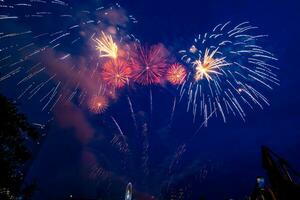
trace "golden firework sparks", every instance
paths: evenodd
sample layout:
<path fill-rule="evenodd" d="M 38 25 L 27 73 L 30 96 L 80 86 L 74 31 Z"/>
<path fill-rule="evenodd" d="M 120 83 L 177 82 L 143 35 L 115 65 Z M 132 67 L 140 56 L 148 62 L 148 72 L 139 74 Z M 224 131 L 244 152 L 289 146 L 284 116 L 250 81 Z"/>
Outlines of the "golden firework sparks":
<path fill-rule="evenodd" d="M 96 48 L 100 53 L 100 57 L 107 57 L 115 59 L 118 57 L 118 47 L 116 43 L 114 41 L 111 35 L 108 35 L 103 32 L 100 33 L 102 33 L 100 38 L 99 39 L 97 38 L 93 40 L 96 42 Z"/>
<path fill-rule="evenodd" d="M 210 50 L 206 48 L 205 53 L 202 61 L 200 57 L 198 60 L 194 61 L 193 65 L 195 66 L 195 70 L 196 72 L 194 77 L 196 81 L 202 80 L 204 78 L 209 81 L 210 81 L 213 79 L 211 75 L 215 74 L 216 75 L 221 75 L 220 68 L 230 65 L 230 64 L 225 61 L 225 57 L 219 58 L 214 58 L 215 54 L 217 53 L 218 49 L 213 50 L 215 51 L 210 52 Z"/>

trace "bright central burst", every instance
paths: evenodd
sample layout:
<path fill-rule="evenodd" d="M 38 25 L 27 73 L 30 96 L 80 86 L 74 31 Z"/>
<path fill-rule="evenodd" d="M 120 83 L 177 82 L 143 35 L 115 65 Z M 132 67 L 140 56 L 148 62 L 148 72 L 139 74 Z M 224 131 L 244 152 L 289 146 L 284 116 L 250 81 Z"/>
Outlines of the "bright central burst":
<path fill-rule="evenodd" d="M 108 101 L 105 97 L 101 95 L 97 95 L 97 96 L 92 97 L 88 103 L 89 109 L 92 112 L 96 114 L 98 114 L 102 113 L 107 109 L 108 105 Z"/>
<path fill-rule="evenodd" d="M 178 85 L 183 83 L 185 78 L 186 78 L 187 73 L 185 67 L 178 63 L 174 63 L 167 71 L 166 75 L 166 79 L 172 84 L 174 85 Z"/>
<path fill-rule="evenodd" d="M 194 77 L 196 81 L 202 80 L 204 78 L 209 81 L 213 80 L 212 75 L 220 75 L 222 74 L 220 69 L 225 66 L 227 66 L 230 64 L 225 61 L 225 57 L 219 58 L 214 58 L 218 50 L 219 49 L 216 49 L 213 51 L 211 53 L 209 49 L 205 49 L 205 54 L 202 61 L 201 62 L 201 58 L 193 62 L 193 64 L 195 68 L 195 75 Z"/>
<path fill-rule="evenodd" d="M 97 38 L 93 40 L 96 42 L 96 48 L 100 53 L 100 57 L 107 57 L 115 59 L 118 57 L 118 47 L 116 43 L 114 41 L 111 35 L 107 35 L 103 32 L 101 32 L 102 34 L 100 38 L 98 40 Z"/>
<path fill-rule="evenodd" d="M 112 60 L 104 64 L 103 68 L 102 77 L 103 75 L 103 80 L 107 82 L 107 84 L 116 88 L 120 88 L 126 85 L 131 77 L 132 71 L 132 70 L 129 66 L 126 61 L 119 59 L 114 59 L 116 60 Z"/>

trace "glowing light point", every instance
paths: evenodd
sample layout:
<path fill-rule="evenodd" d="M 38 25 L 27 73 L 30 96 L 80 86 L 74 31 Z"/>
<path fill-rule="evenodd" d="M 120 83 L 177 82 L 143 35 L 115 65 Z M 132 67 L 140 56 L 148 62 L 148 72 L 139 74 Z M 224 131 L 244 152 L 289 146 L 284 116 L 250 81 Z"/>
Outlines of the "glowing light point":
<path fill-rule="evenodd" d="M 132 192 L 133 192 L 132 188 L 132 184 L 130 182 L 127 184 L 125 196 L 125 200 L 132 200 Z"/>
<path fill-rule="evenodd" d="M 197 50 L 197 48 L 193 45 L 192 45 L 189 50 L 191 53 L 195 53 Z"/>

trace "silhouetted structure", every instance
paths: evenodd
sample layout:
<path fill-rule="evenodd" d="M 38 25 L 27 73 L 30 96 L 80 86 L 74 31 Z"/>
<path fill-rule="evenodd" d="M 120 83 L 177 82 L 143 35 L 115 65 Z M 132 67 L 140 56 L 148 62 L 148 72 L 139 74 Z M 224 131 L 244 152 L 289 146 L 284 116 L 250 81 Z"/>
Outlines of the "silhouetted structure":
<path fill-rule="evenodd" d="M 293 169 L 288 162 L 273 152 L 267 147 L 263 146 L 262 149 L 262 156 L 263 166 L 267 173 L 270 183 L 270 187 L 262 187 L 258 184 L 251 198 L 253 200 L 262 199 L 262 197 L 267 200 L 295 200 L 300 199 L 300 187 L 299 182 L 298 184 L 296 180 L 300 178 L 300 174 Z"/>

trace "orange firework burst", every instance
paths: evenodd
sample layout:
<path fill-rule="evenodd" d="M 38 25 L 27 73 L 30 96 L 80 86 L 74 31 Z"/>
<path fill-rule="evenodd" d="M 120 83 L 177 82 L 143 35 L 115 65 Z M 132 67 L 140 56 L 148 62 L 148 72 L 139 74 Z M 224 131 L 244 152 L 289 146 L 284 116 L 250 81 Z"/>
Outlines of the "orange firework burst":
<path fill-rule="evenodd" d="M 149 48 L 145 48 L 138 45 L 132 54 L 131 61 L 131 63 L 134 69 L 134 73 L 133 77 L 135 81 L 143 85 L 156 84 L 158 84 L 162 82 L 162 78 L 166 71 L 167 63 L 167 50 L 161 45 L 156 45 L 152 46 Z"/>
<path fill-rule="evenodd" d="M 116 88 L 120 88 L 126 85 L 126 83 L 128 83 L 130 76 L 131 78 L 132 70 L 130 66 L 129 66 L 127 62 L 121 59 L 117 59 L 115 60 L 111 60 L 105 63 L 103 68 L 102 75 L 103 79 L 108 85 Z"/>
<path fill-rule="evenodd" d="M 174 85 L 177 85 L 182 84 L 187 74 L 186 70 L 181 64 L 177 63 L 176 63 L 172 65 L 171 66 L 168 70 L 166 74 L 166 77 L 169 82 Z"/>
<path fill-rule="evenodd" d="M 88 103 L 90 105 L 88 105 L 91 112 L 96 113 L 94 114 L 99 114 L 104 112 L 107 109 L 108 105 L 108 101 L 106 97 L 102 96 L 95 96 L 93 97 L 92 97 Z"/>

